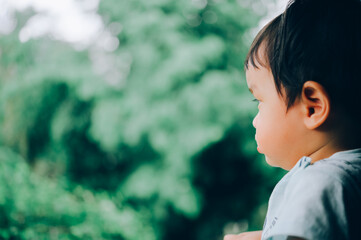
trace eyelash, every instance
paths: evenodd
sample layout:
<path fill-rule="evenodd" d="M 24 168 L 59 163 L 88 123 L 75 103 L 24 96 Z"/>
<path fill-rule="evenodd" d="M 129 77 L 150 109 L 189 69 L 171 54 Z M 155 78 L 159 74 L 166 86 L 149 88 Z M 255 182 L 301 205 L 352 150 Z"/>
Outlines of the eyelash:
<path fill-rule="evenodd" d="M 258 99 L 254 99 L 251 101 L 259 103 L 260 101 Z"/>

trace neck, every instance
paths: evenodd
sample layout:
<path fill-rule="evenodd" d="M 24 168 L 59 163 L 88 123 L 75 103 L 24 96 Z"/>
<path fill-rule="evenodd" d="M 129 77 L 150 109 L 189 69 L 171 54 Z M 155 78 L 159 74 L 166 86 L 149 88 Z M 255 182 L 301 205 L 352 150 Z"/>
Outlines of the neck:
<path fill-rule="evenodd" d="M 326 141 L 325 143 L 317 147 L 314 151 L 307 155 L 311 158 L 311 163 L 314 163 L 320 160 L 327 158 L 331 156 L 335 153 L 341 151 L 348 150 L 347 148 L 340 146 L 342 145 L 337 144 L 337 142 L 331 139 L 331 140 Z"/>

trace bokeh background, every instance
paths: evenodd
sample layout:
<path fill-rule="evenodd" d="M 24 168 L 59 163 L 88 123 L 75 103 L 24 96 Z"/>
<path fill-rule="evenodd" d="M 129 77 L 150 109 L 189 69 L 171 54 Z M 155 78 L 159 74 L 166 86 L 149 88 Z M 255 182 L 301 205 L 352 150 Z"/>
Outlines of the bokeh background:
<path fill-rule="evenodd" d="M 285 172 L 268 166 L 261 155 L 256 152 L 255 133 L 251 123 L 257 109 L 247 88 L 243 68 L 244 59 L 251 42 L 260 27 L 285 6 L 285 1 L 256 0 L 53 0 L 0 0 L 0 239 L 63 239 L 186 240 L 222 239 L 225 233 L 235 233 L 262 228 L 270 191 Z"/>

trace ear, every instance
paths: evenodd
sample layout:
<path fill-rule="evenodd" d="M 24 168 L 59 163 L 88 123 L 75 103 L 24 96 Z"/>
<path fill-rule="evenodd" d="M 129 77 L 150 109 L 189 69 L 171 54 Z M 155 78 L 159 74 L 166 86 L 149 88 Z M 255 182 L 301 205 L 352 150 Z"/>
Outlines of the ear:
<path fill-rule="evenodd" d="M 302 100 L 304 112 L 304 120 L 305 126 L 309 129 L 315 129 L 322 125 L 327 119 L 330 113 L 330 99 L 328 95 L 323 86 L 316 82 L 312 81 L 308 81 L 304 83 L 302 91 Z"/>

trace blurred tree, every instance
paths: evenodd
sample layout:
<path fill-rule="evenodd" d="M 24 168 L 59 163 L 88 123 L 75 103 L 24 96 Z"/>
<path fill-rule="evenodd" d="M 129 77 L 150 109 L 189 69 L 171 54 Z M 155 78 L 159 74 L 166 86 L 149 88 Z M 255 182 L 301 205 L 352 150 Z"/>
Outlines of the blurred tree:
<path fill-rule="evenodd" d="M 72 191 L 66 191 L 61 181 L 57 183 L 51 180 L 44 181 L 44 179 L 35 174 L 31 173 L 29 168 L 23 159 L 7 149 L 0 148 L 0 192 L 1 193 L 0 204 L 1 219 L 0 224 L 0 237 L 3 239 L 144 239 L 156 239 L 152 228 L 144 225 L 142 214 L 126 206 L 117 206 L 108 193 L 105 192 L 96 194 L 79 186 Z"/>
<path fill-rule="evenodd" d="M 98 9 L 108 30 L 115 36 L 120 45 L 115 50 L 112 41 L 92 46 L 84 51 L 75 51 L 67 44 L 46 38 L 20 43 L 17 37 L 21 25 L 11 34 L 0 38 L 1 102 L 0 108 L 1 140 L 5 154 L 2 161 L 10 170 L 1 173 L 8 200 L 0 202 L 1 211 L 8 216 L 1 227 L 4 237 L 37 238 L 52 239 L 58 237 L 82 239 L 213 239 L 222 236 L 224 228 L 234 223 L 242 230 L 261 228 L 265 200 L 281 172 L 269 169 L 256 153 L 251 122 L 256 106 L 251 105 L 243 73 L 243 60 L 249 44 L 247 32 L 256 25 L 260 17 L 240 1 L 207 1 L 203 0 L 183 1 L 158 0 L 146 1 L 128 1 L 102 0 Z M 8 148 L 20 154 L 22 158 L 13 153 Z M 32 168 L 27 168 L 22 157 Z"/>

